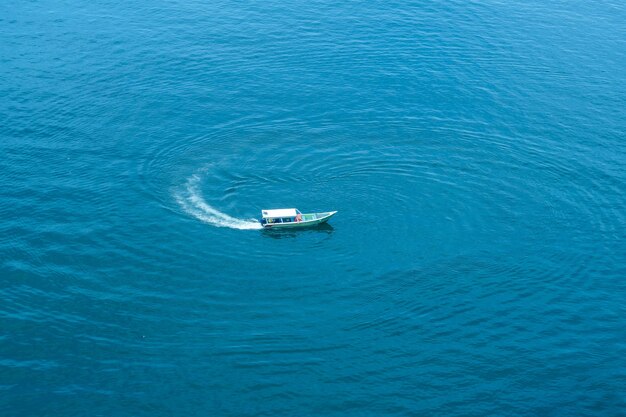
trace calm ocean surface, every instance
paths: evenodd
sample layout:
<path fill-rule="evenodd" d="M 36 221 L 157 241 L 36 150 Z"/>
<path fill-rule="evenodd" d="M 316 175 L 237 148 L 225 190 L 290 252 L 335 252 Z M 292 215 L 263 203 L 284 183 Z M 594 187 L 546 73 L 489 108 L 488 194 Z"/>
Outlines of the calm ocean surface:
<path fill-rule="evenodd" d="M 0 7 L 0 416 L 626 416 L 626 5 L 620 1 L 359 1 L 7 0 Z M 327 227 L 295 232 L 261 231 L 253 221 L 263 208 L 297 207 L 303 211 L 339 210 Z"/>

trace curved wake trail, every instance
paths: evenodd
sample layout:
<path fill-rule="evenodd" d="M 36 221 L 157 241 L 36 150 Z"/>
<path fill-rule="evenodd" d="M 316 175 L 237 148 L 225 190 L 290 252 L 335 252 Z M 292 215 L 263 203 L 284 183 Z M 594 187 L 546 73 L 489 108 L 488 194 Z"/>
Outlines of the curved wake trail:
<path fill-rule="evenodd" d="M 263 228 L 258 221 L 254 220 L 238 219 L 221 212 L 208 204 L 203 197 L 199 185 L 201 179 L 199 175 L 195 174 L 188 179 L 183 190 L 177 192 L 175 196 L 177 201 L 185 212 L 206 223 L 218 227 L 225 227 L 242 230 L 254 230 Z"/>

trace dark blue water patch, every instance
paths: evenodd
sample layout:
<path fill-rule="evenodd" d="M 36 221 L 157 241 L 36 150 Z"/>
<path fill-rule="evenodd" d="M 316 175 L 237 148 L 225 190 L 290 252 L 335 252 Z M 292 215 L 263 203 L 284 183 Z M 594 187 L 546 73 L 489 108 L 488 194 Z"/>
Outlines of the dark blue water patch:
<path fill-rule="evenodd" d="M 444 415 L 615 416 L 624 415 L 626 274 L 624 117 L 626 55 L 623 48 L 625 7 L 614 2 L 573 3 L 359 2 L 153 2 L 105 0 L 86 4 L 41 1 L 13 5 L 0 14 L 0 283 L 0 415 Z M 297 207 L 303 211 L 340 211 L 325 227 L 299 231 L 262 231 L 256 221 L 262 208 Z"/>

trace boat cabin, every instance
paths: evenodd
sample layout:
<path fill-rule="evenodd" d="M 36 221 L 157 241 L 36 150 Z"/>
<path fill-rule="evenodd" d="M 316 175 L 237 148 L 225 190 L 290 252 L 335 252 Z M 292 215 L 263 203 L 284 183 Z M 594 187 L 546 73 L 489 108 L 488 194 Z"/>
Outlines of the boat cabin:
<path fill-rule="evenodd" d="M 288 209 L 262 210 L 262 216 L 261 223 L 265 225 L 266 224 L 274 224 L 287 223 L 302 222 L 302 213 L 298 210 L 294 208 Z"/>

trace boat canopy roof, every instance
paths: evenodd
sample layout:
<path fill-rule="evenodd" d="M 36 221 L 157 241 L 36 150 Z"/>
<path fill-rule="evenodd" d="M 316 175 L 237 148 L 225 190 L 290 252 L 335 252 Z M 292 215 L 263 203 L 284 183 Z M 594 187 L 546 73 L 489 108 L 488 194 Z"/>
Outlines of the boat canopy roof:
<path fill-rule="evenodd" d="M 291 208 L 287 209 L 282 209 L 266 210 L 262 210 L 262 214 L 263 218 L 272 218 L 291 217 L 295 217 L 297 214 L 297 210 L 294 208 Z"/>

